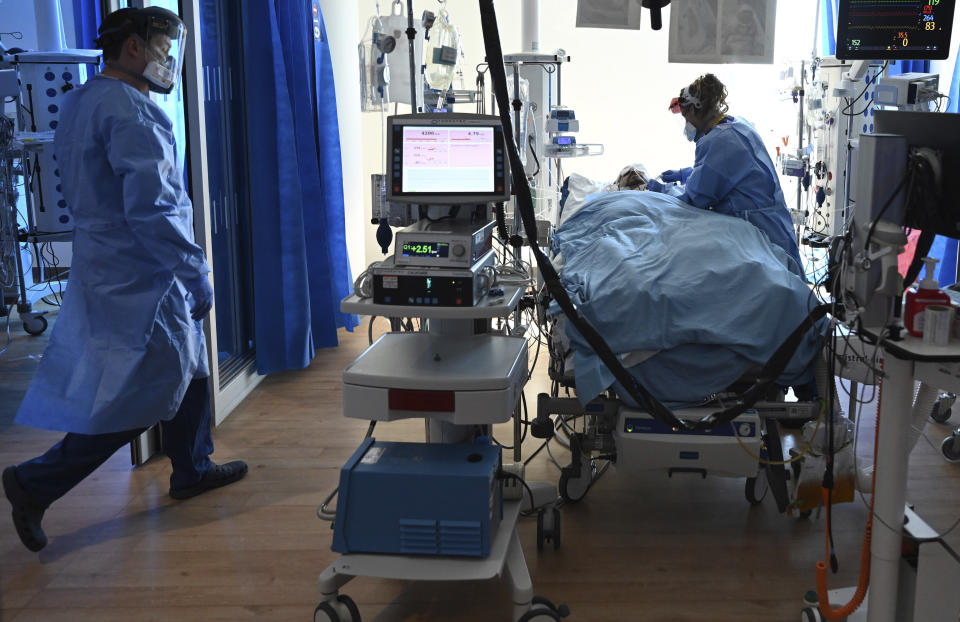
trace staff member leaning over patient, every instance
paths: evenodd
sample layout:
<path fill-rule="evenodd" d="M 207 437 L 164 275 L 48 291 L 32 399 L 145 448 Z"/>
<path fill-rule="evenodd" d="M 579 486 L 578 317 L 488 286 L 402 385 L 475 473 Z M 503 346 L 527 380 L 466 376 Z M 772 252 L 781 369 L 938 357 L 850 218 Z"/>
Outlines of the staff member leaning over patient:
<path fill-rule="evenodd" d="M 666 184 L 654 179 L 649 180 L 646 189 L 671 194 L 692 205 L 745 219 L 766 233 L 769 239 L 797 262 L 795 271 L 802 275 L 802 266 L 791 217 L 788 211 L 774 166 L 758 133 L 747 121 L 727 114 L 727 89 L 717 77 L 708 73 L 682 89 L 680 95 L 672 100 L 670 110 L 676 114 L 682 114 L 686 122 L 684 133 L 687 139 L 696 143 L 694 167 L 664 171 L 660 177 Z M 679 182 L 683 185 L 677 188 L 668 182 Z"/>

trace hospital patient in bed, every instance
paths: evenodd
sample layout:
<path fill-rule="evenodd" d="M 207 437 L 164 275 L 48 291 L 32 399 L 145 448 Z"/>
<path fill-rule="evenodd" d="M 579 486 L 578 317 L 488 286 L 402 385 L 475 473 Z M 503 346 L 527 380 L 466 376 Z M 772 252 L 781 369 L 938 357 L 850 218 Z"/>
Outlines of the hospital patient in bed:
<path fill-rule="evenodd" d="M 673 196 L 645 191 L 613 191 L 624 175 L 616 183 L 584 197 L 583 205 L 575 210 L 564 209 L 562 223 L 553 237 L 552 251 L 562 258 L 561 281 L 571 297 L 642 385 L 671 407 L 691 405 L 730 386 L 752 367 L 763 365 L 817 303 L 804 279 L 791 270 L 792 260 L 759 229 L 745 220 L 689 206 Z M 567 324 L 567 336 L 573 349 L 578 398 L 585 403 L 613 385 L 613 376 L 575 330 Z M 809 332 L 777 383 L 785 387 L 807 384 L 812 380 L 812 363 L 818 351 L 821 331 Z M 643 170 L 634 167 L 639 175 L 634 181 L 639 188 Z"/>

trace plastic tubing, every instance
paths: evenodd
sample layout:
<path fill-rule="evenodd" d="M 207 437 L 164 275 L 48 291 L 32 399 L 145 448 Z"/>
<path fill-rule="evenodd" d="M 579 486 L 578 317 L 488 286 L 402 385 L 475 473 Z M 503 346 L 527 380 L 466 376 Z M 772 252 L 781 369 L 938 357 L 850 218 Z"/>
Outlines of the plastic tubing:
<path fill-rule="evenodd" d="M 861 555 L 860 571 L 856 590 L 851 600 L 846 604 L 835 610 L 830 604 L 827 582 L 827 572 L 830 557 L 829 536 L 830 531 L 829 514 L 827 512 L 825 560 L 816 562 L 816 585 L 820 612 L 826 620 L 833 621 L 844 620 L 859 608 L 865 597 L 869 586 L 870 574 L 872 526 L 874 511 L 875 488 L 876 484 L 876 468 L 874 468 L 871 484 L 871 497 L 868 520 L 865 529 L 864 539 Z M 881 384 L 878 399 L 876 428 L 874 442 L 874 465 L 876 465 L 879 439 L 879 421 L 882 403 L 882 382 Z M 827 504 L 829 492 L 825 487 L 822 491 L 825 506 Z"/>

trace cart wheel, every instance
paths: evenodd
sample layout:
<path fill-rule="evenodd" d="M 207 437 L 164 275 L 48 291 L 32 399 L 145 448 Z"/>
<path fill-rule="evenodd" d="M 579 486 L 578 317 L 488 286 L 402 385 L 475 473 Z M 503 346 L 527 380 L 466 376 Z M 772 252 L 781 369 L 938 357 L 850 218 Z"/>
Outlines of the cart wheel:
<path fill-rule="evenodd" d="M 549 541 L 553 543 L 554 550 L 559 550 L 561 542 L 560 515 L 559 509 L 555 507 L 549 507 L 539 510 L 537 516 L 537 551 L 543 551 L 545 542 Z"/>
<path fill-rule="evenodd" d="M 327 602 L 320 602 L 315 610 L 314 617 L 314 622 L 342 622 L 340 617 L 332 606 Z"/>
<path fill-rule="evenodd" d="M 27 333 L 34 336 L 41 335 L 47 329 L 48 325 L 46 318 L 42 315 L 22 315 L 23 330 Z"/>
<path fill-rule="evenodd" d="M 802 511 L 798 512 L 798 518 L 801 520 L 805 520 L 809 519 L 812 514 L 812 510 L 804 510 L 806 511 Z"/>
<path fill-rule="evenodd" d="M 761 467 L 757 477 L 747 478 L 745 488 L 745 495 L 748 502 L 752 505 L 759 505 L 763 500 L 769 489 L 766 467 Z"/>
<path fill-rule="evenodd" d="M 559 612 L 549 608 L 537 607 L 529 610 L 518 619 L 518 622 L 538 622 L 561 621 L 563 618 Z"/>
<path fill-rule="evenodd" d="M 955 463 L 960 461 L 960 437 L 955 433 L 944 439 L 941 445 L 941 450 L 944 457 L 947 461 Z"/>
<path fill-rule="evenodd" d="M 569 607 L 565 604 L 556 605 L 548 598 L 540 596 L 534 596 L 531 601 L 531 609 L 535 609 L 538 607 L 544 607 L 553 611 L 559 614 L 561 618 L 569 616 L 570 612 Z"/>
<path fill-rule="evenodd" d="M 938 400 L 934 405 L 930 416 L 936 423 L 944 423 L 949 420 L 952 414 L 952 408 L 948 407 L 943 409 L 940 401 Z"/>
<path fill-rule="evenodd" d="M 340 618 L 342 622 L 361 622 L 361 616 L 358 607 L 352 598 L 344 594 L 339 594 L 337 600 L 346 610 L 350 617 L 349 621 L 345 619 L 341 612 Z"/>
<path fill-rule="evenodd" d="M 818 607 L 805 607 L 802 612 L 801 622 L 824 622 L 823 616 Z"/>

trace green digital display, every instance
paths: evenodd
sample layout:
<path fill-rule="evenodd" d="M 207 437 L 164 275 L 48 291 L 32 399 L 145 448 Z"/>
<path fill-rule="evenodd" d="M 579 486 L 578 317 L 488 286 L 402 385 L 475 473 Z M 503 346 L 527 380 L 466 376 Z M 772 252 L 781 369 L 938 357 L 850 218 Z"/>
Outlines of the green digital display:
<path fill-rule="evenodd" d="M 402 245 L 402 255 L 406 257 L 431 258 L 448 258 L 449 244 L 445 242 L 415 242 L 407 242 Z"/>

